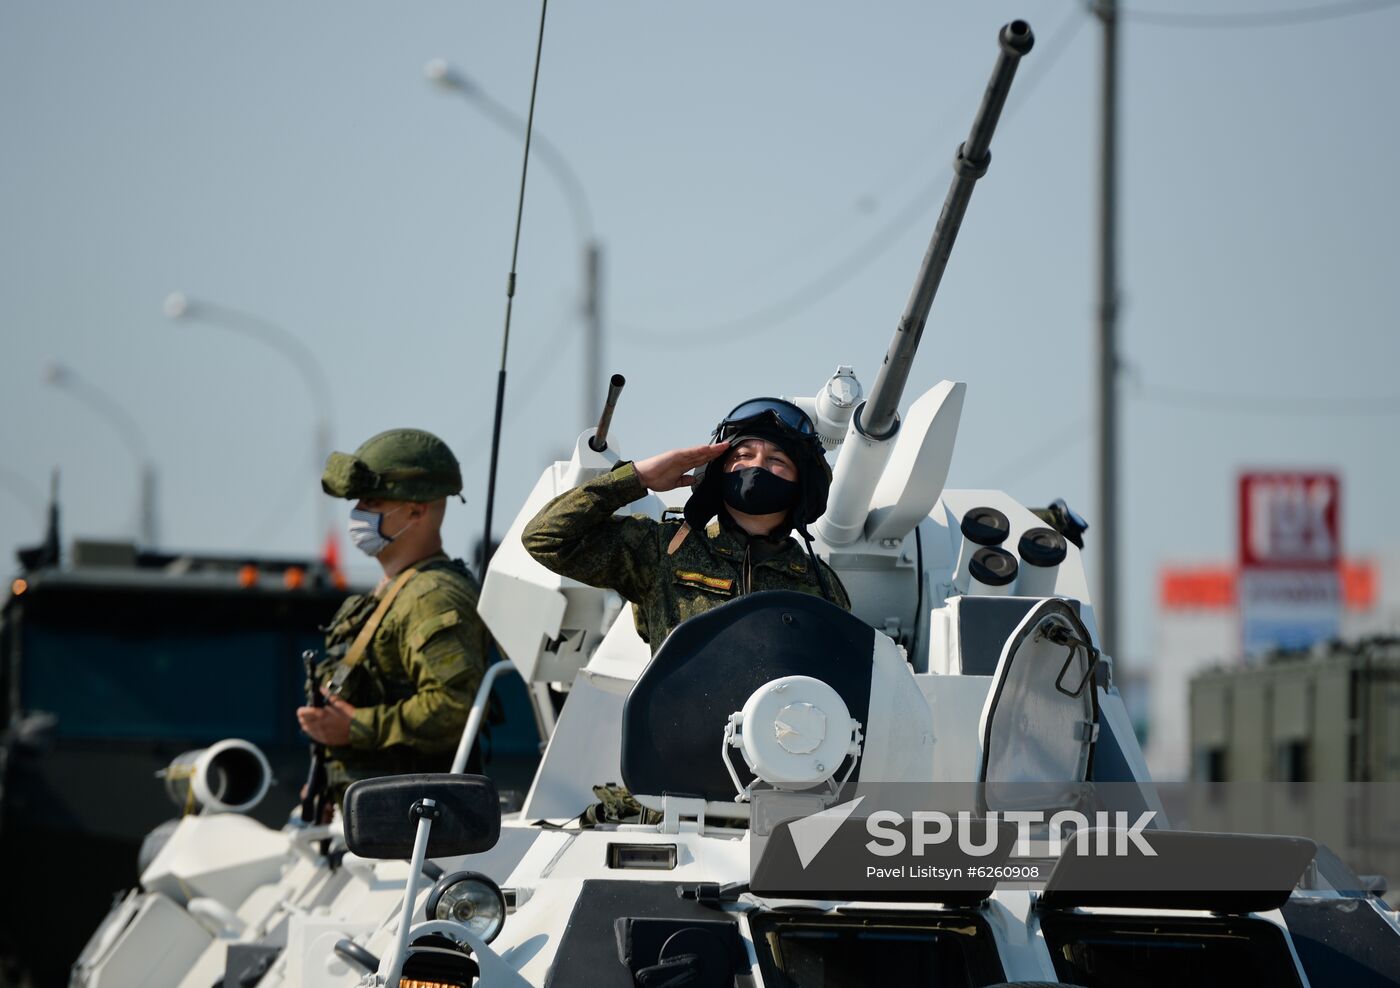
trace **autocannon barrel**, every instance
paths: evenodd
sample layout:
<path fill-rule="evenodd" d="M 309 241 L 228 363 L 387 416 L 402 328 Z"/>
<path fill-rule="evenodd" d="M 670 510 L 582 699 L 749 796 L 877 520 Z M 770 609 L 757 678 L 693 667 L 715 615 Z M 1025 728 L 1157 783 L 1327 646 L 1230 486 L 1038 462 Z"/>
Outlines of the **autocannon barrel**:
<path fill-rule="evenodd" d="M 989 146 L 1021 57 L 1031 50 L 1035 38 L 1028 23 L 1019 19 L 1006 24 L 999 33 L 1000 53 L 967 140 L 958 149 L 954 164 L 954 176 L 907 304 L 867 402 L 858 419 L 858 426 L 875 440 L 889 436 L 896 427 L 897 408 L 938 286 L 966 211 L 975 182 L 986 173 L 991 158 Z"/>
<path fill-rule="evenodd" d="M 594 436 L 589 439 L 588 445 L 594 452 L 601 452 L 607 449 L 607 436 L 619 395 L 625 384 L 625 376 L 615 373 L 610 379 L 609 388 Z"/>

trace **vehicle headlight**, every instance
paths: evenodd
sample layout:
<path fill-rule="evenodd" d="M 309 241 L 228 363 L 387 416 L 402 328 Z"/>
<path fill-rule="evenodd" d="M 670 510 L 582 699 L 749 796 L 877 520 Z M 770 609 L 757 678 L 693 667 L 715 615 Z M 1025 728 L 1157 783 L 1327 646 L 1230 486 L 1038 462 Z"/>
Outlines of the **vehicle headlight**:
<path fill-rule="evenodd" d="M 460 871 L 445 875 L 436 882 L 427 900 L 426 919 L 458 922 L 487 943 L 495 939 L 503 927 L 506 914 L 506 903 L 503 893 L 493 880 L 478 872 Z"/>

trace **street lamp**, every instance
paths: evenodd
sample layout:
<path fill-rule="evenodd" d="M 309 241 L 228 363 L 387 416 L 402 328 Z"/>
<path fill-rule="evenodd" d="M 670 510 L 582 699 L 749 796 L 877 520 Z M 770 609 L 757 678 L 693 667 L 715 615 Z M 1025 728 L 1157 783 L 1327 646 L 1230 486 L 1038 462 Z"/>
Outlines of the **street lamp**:
<path fill-rule="evenodd" d="M 536 130 L 531 139 L 531 148 L 542 165 L 554 175 L 562 190 L 570 211 L 577 238 L 583 247 L 583 279 L 585 288 L 582 309 L 586 329 L 582 422 L 586 424 L 596 418 L 601 406 L 603 347 L 604 343 L 601 310 L 601 283 L 602 249 L 593 230 L 592 214 L 584 187 L 565 157 L 551 142 Z M 445 60 L 437 57 L 425 65 L 425 76 L 438 86 L 472 101 L 494 123 L 523 140 L 527 127 L 526 121 Z"/>
<path fill-rule="evenodd" d="M 312 442 L 312 465 L 319 480 L 325 459 L 331 448 L 332 399 L 328 381 L 319 359 L 296 335 L 268 319 L 235 307 L 200 299 L 191 299 L 184 292 L 176 291 L 167 296 L 164 302 L 164 313 L 173 320 L 189 319 L 206 323 L 256 340 L 272 348 L 287 358 L 302 377 L 307 395 L 315 407 L 316 416 Z M 313 489 L 315 498 L 316 544 L 330 532 L 329 504 L 317 485 Z"/>
<path fill-rule="evenodd" d="M 144 433 L 129 412 L 112 396 L 78 375 L 70 368 L 56 361 L 51 361 L 44 370 L 44 381 L 51 386 L 63 390 L 101 416 L 118 434 L 138 463 L 139 485 L 138 538 L 143 546 L 151 548 L 157 546 L 158 536 L 156 498 L 156 471 Z"/>

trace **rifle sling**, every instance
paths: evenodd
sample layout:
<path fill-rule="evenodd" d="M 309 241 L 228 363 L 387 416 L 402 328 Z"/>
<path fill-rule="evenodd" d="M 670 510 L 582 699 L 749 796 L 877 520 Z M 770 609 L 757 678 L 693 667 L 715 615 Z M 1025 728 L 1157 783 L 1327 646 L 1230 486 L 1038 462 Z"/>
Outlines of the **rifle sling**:
<path fill-rule="evenodd" d="M 409 568 L 402 572 L 387 588 L 374 611 L 358 633 L 346 654 L 337 667 L 330 680 L 330 692 L 334 695 L 338 695 L 350 673 L 364 657 L 370 642 L 396 597 L 405 584 L 419 571 L 415 568 Z"/>

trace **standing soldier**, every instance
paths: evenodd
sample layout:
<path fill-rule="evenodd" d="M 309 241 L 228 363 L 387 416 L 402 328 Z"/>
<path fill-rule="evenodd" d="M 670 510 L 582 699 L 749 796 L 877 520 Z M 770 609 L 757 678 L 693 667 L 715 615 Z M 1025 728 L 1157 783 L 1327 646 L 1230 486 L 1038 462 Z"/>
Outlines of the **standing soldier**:
<path fill-rule="evenodd" d="M 347 598 L 326 627 L 326 654 L 316 674 L 326 705 L 299 707 L 298 722 L 312 739 L 326 747 L 327 791 L 338 805 L 348 784 L 364 777 L 448 770 L 483 673 L 490 639 L 477 613 L 479 586 L 464 564 L 445 555 L 440 535 L 448 495 L 460 495 L 462 484 L 458 462 L 442 439 L 422 430 L 394 429 L 371 437 L 352 454 L 331 453 L 321 482 L 326 494 L 355 501 L 348 528 L 352 543 L 379 563 L 384 575 L 374 592 Z"/>

